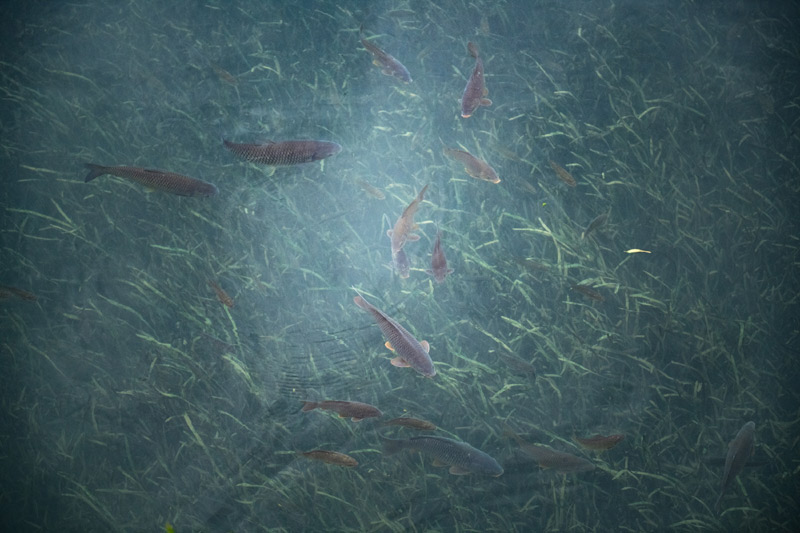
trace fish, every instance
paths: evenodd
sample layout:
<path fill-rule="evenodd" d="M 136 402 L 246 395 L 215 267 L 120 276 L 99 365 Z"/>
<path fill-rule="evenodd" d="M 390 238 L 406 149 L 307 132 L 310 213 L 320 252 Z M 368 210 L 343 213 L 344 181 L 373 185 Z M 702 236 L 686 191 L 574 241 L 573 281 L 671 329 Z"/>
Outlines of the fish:
<path fill-rule="evenodd" d="M 614 447 L 622 441 L 626 436 L 622 434 L 617 434 L 606 436 L 598 434 L 588 438 L 584 438 L 572 437 L 583 448 L 595 451 L 605 451 Z"/>
<path fill-rule="evenodd" d="M 599 215 L 592 220 L 583 232 L 580 239 L 583 239 L 594 231 L 604 226 L 608 219 L 608 213 L 604 213 Z"/>
<path fill-rule="evenodd" d="M 212 280 L 208 280 L 209 285 L 211 286 L 215 293 L 219 301 L 224 305 L 229 308 L 234 308 L 234 301 L 217 283 Z"/>
<path fill-rule="evenodd" d="M 473 473 L 493 476 L 497 477 L 503 474 L 503 469 L 494 458 L 464 442 L 436 436 L 420 436 L 407 439 L 389 439 L 378 435 L 382 442 L 384 453 L 390 455 L 403 450 L 415 451 L 434 457 L 434 466 L 449 466 L 449 472 L 454 475 L 464 475 Z"/>
<path fill-rule="evenodd" d="M 385 426 L 395 425 L 422 431 L 432 431 L 437 429 L 436 425 L 428 421 L 411 417 L 400 417 L 384 422 Z"/>
<path fill-rule="evenodd" d="M 572 189 L 577 185 L 576 181 L 571 174 L 557 163 L 551 160 L 549 163 L 559 179 Z"/>
<path fill-rule="evenodd" d="M 373 64 L 381 68 L 381 73 L 385 75 L 391 76 L 406 84 L 412 83 L 412 79 L 409 72 L 405 66 L 399 61 L 367 40 L 363 36 L 363 24 L 359 30 L 360 42 L 373 57 Z"/>
<path fill-rule="evenodd" d="M 557 451 L 546 447 L 525 442 L 523 439 L 513 432 L 506 430 L 505 433 L 516 440 L 522 451 L 534 459 L 542 469 L 552 469 L 556 472 L 563 474 L 590 471 L 595 469 L 595 465 L 586 459 L 564 452 Z"/>
<path fill-rule="evenodd" d="M 404 250 L 400 248 L 400 250 L 392 255 L 393 266 L 398 275 L 403 279 L 409 278 L 410 274 L 410 262 Z"/>
<path fill-rule="evenodd" d="M 419 193 L 415 199 L 408 205 L 396 222 L 393 228 L 387 231 L 387 235 L 391 238 L 391 249 L 393 256 L 402 249 L 406 242 L 419 240 L 420 236 L 410 233 L 419 227 L 414 223 L 414 217 L 423 199 L 428 186 L 427 184 Z"/>
<path fill-rule="evenodd" d="M 729 444 L 722 477 L 719 495 L 715 503 L 714 508 L 715 512 L 719 514 L 721 501 L 724 494 L 750 458 L 754 450 L 754 445 L 755 423 L 751 421 L 743 425 L 734 438 Z"/>
<path fill-rule="evenodd" d="M 637 253 L 645 253 L 649 254 L 653 252 L 650 251 L 641 249 L 634 248 L 632 249 L 627 250 L 624 252 L 630 254 Z"/>
<path fill-rule="evenodd" d="M 386 347 L 398 355 L 391 360 L 391 365 L 399 367 L 410 367 L 426 377 L 433 377 L 437 374 L 429 353 L 430 346 L 427 341 L 419 341 L 398 323 L 368 302 L 360 294 L 353 299 L 356 305 L 372 314 L 387 340 Z"/>
<path fill-rule="evenodd" d="M 500 353 L 496 354 L 509 366 L 514 369 L 517 373 L 525 375 L 535 380 L 536 378 L 536 371 L 533 365 L 519 358 Z"/>
<path fill-rule="evenodd" d="M 362 180 L 357 180 L 357 183 L 364 192 L 370 196 L 376 199 L 381 200 L 385 199 L 385 194 L 381 190 L 374 186 Z"/>
<path fill-rule="evenodd" d="M 340 418 L 350 418 L 354 422 L 358 422 L 366 418 L 378 417 L 382 416 L 382 412 L 376 407 L 365 403 L 350 401 L 342 401 L 329 400 L 320 402 L 308 401 L 303 401 L 302 411 L 307 412 L 316 409 L 329 410 L 337 413 Z"/>
<path fill-rule="evenodd" d="M 9 286 L 0 285 L 0 300 L 8 299 L 14 296 L 20 299 L 28 301 L 36 301 L 38 296 L 28 291 L 21 289 Z"/>
<path fill-rule="evenodd" d="M 441 283 L 445 281 L 447 275 L 453 272 L 453 269 L 447 267 L 447 261 L 441 246 L 441 232 L 437 230 L 437 237 L 433 249 L 431 259 L 431 268 L 425 272 L 433 277 L 437 283 Z"/>
<path fill-rule="evenodd" d="M 275 166 L 301 164 L 325 159 L 340 152 L 342 148 L 339 144 L 329 141 L 307 140 L 292 140 L 276 142 L 270 141 L 256 144 L 238 143 L 223 140 L 224 146 L 237 156 L 251 162 Z"/>
<path fill-rule="evenodd" d="M 86 165 L 90 170 L 84 181 L 89 182 L 100 176 L 107 174 L 131 180 L 148 188 L 181 196 L 194 197 L 208 197 L 218 194 L 217 186 L 204 181 L 179 174 L 160 170 L 125 166 L 104 166 L 88 163 Z"/>
<path fill-rule="evenodd" d="M 580 284 L 572 284 L 571 288 L 576 291 L 593 300 L 600 302 L 604 302 L 604 297 L 600 293 L 589 286 Z"/>
<path fill-rule="evenodd" d="M 468 46 L 468 50 L 470 54 L 476 61 L 473 71 L 464 90 L 461 100 L 461 116 L 464 118 L 469 118 L 479 106 L 492 106 L 492 101 L 487 98 L 488 90 L 485 85 L 483 61 L 479 56 L 477 45 L 469 41 Z"/>
<path fill-rule="evenodd" d="M 467 174 L 474 178 L 490 182 L 496 184 L 501 181 L 494 169 L 484 161 L 475 157 L 468 152 L 445 147 L 443 150 L 444 155 L 462 163 Z"/>
<path fill-rule="evenodd" d="M 329 464 L 348 467 L 356 467 L 358 464 L 357 460 L 346 454 L 328 450 L 318 449 L 306 452 L 300 452 L 300 455 L 311 459 L 320 461 Z"/>
<path fill-rule="evenodd" d="M 209 63 L 212 69 L 221 80 L 227 83 L 232 86 L 237 86 L 239 82 L 237 78 L 229 72 L 214 62 L 210 61 Z"/>

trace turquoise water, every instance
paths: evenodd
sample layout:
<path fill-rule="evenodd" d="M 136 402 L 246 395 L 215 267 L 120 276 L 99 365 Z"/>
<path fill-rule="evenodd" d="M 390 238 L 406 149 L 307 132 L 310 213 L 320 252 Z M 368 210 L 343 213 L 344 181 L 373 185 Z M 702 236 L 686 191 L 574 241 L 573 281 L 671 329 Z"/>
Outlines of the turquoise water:
<path fill-rule="evenodd" d="M 797 9 L 763 2 L 370 2 L 163 3 L 129 2 L 9 6 L 4 22 L 0 77 L 1 169 L 0 284 L 33 293 L 0 292 L 2 519 L 7 530 L 86 531 L 199 531 L 610 531 L 705 530 L 796 531 L 798 524 L 798 311 L 798 46 Z M 436 435 L 468 443 L 497 459 L 503 476 L 453 475 L 419 453 L 382 454 L 378 434 L 407 439 L 417 432 L 338 418 L 327 411 L 301 412 L 302 400 L 352 400 L 376 405 L 387 419 L 412 415 L 437 424 Z M 246 163 L 224 149 L 222 139 L 245 142 L 316 139 L 338 142 L 343 151 L 321 162 L 273 168 Z M 430 379 L 396 366 L 372 317 L 352 303 L 357 291 L 429 346 L 438 375 Z M 183 198 L 107 175 L 84 184 L 85 163 L 164 169 L 214 183 L 221 192 L 211 198 Z M 394 275 L 387 231 L 426 183 L 430 187 L 416 216 L 420 239 L 404 246 L 412 269 L 407 280 Z M 756 423 L 755 464 L 739 473 L 714 513 L 728 443 L 750 419 Z M 541 469 L 507 433 L 592 461 L 595 470 L 567 475 Z M 469 40 L 479 47 L 492 105 L 461 119 L 459 100 L 476 61 L 466 52 Z M 361 24 L 366 38 L 405 64 L 414 80 L 407 85 L 381 73 L 358 39 Z M 469 151 L 495 168 L 501 183 L 476 180 L 441 152 L 446 147 Z M 426 274 L 438 226 L 452 273 L 442 285 Z M 343 452 L 359 461 L 355 469 L 325 464 L 296 455 L 315 448 Z M 580 449 L 572 438 L 624 433 L 621 444 L 601 454 Z M 208 281 L 217 283 L 235 302 L 231 309 L 220 302 Z M 607 223 L 581 238 L 589 222 L 605 212 Z M 575 188 L 560 180 L 550 161 L 572 174 Z M 383 200 L 364 191 L 364 182 L 382 191 Z M 590 287 L 602 300 L 592 299 L 573 286 Z"/>

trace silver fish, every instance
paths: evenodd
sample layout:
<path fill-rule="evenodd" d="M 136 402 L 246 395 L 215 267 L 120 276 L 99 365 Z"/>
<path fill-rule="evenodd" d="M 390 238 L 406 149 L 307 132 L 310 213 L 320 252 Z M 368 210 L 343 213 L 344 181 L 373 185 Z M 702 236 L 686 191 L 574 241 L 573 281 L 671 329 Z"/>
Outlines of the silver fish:
<path fill-rule="evenodd" d="M 720 493 L 714 505 L 715 512 L 719 513 L 721 500 L 725 492 L 739 473 L 743 468 L 752 454 L 754 449 L 754 441 L 755 423 L 751 421 L 744 424 L 735 437 L 729 444 L 721 484 Z"/>

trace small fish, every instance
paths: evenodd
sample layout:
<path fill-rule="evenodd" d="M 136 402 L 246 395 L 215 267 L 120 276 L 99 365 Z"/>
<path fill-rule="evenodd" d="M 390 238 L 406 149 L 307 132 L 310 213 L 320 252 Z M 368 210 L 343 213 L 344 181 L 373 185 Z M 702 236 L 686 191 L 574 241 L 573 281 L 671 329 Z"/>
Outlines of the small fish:
<path fill-rule="evenodd" d="M 422 431 L 432 431 L 437 429 L 436 425 L 428 421 L 411 417 L 398 417 L 383 423 L 387 426 L 391 425 L 400 426 Z"/>
<path fill-rule="evenodd" d="M 734 438 L 729 444 L 725 462 L 721 484 L 720 493 L 714 505 L 715 512 L 719 513 L 721 501 L 724 494 L 735 478 L 741 471 L 753 453 L 754 447 L 754 443 L 755 423 L 751 421 L 743 425 Z"/>
<path fill-rule="evenodd" d="M 217 64 L 210 61 L 209 63 L 212 69 L 221 80 L 233 86 L 238 86 L 238 79 L 229 72 Z"/>
<path fill-rule="evenodd" d="M 366 182 L 362 180 L 358 180 L 357 183 L 362 190 L 367 194 L 372 197 L 376 199 L 381 200 L 385 199 L 385 194 L 381 190 Z"/>
<path fill-rule="evenodd" d="M 343 453 L 327 450 L 318 449 L 307 452 L 300 452 L 301 455 L 310 459 L 317 460 L 329 464 L 348 467 L 356 467 L 359 463 L 352 457 Z"/>
<path fill-rule="evenodd" d="M 604 302 L 604 297 L 597 291 L 591 287 L 586 285 L 578 284 L 572 284 L 571 288 L 576 291 L 593 300 L 600 302 Z"/>
<path fill-rule="evenodd" d="M 433 248 L 431 260 L 431 268 L 425 272 L 433 277 L 437 283 L 441 283 L 445 281 L 447 275 L 453 272 L 453 269 L 447 267 L 447 261 L 441 246 L 441 232 L 438 230 L 436 240 Z"/>
<path fill-rule="evenodd" d="M 474 43 L 468 42 L 468 50 L 470 54 L 476 61 L 473 71 L 468 81 L 461 99 L 461 116 L 464 118 L 469 118 L 479 106 L 492 106 L 492 101 L 487 98 L 488 90 L 485 85 L 483 61 L 479 56 L 477 47 Z"/>
<path fill-rule="evenodd" d="M 590 471 L 595 469 L 595 465 L 589 461 L 580 457 L 565 452 L 561 452 L 545 447 L 528 443 L 514 433 L 507 430 L 505 433 L 516 440 L 522 451 L 534 459 L 542 469 L 552 469 L 556 472 L 563 474 Z"/>
<path fill-rule="evenodd" d="M 294 140 L 275 142 L 269 141 L 257 144 L 234 143 L 223 139 L 224 146 L 234 154 L 250 162 L 276 166 L 281 165 L 291 165 L 312 162 L 324 159 L 339 153 L 343 147 L 335 142 L 311 140 Z"/>
<path fill-rule="evenodd" d="M 414 216 L 424 198 L 424 194 L 428 187 L 427 184 L 419 193 L 415 199 L 408 205 L 396 222 L 393 228 L 387 231 L 387 235 L 391 238 L 391 249 L 393 256 L 402 249 L 406 242 L 419 240 L 420 236 L 410 233 L 419 227 L 414 223 Z"/>
<path fill-rule="evenodd" d="M 443 151 L 444 155 L 462 163 L 467 174 L 474 178 L 490 182 L 496 184 L 501 181 L 494 169 L 484 161 L 475 157 L 468 152 L 444 147 Z"/>
<path fill-rule="evenodd" d="M 608 217 L 608 213 L 604 213 L 599 215 L 592 220 L 583 232 L 580 239 L 583 239 L 594 231 L 602 227 L 606 224 Z"/>
<path fill-rule="evenodd" d="M 14 296 L 20 299 L 30 301 L 36 301 L 38 297 L 34 294 L 25 290 L 9 286 L 0 285 L 0 300 L 8 299 Z"/>
<path fill-rule="evenodd" d="M 182 196 L 195 197 L 206 197 L 215 195 L 219 192 L 216 186 L 201 180 L 170 172 L 137 167 L 117 166 L 103 166 L 87 163 L 86 165 L 90 170 L 84 181 L 89 182 L 100 176 L 107 174 L 131 180 L 148 188 Z"/>
<path fill-rule="evenodd" d="M 369 404 L 358 402 L 329 400 L 320 402 L 308 401 L 303 401 L 302 411 L 307 412 L 316 409 L 326 410 L 336 412 L 340 418 L 350 418 L 354 422 L 358 422 L 366 418 L 377 417 L 382 416 L 382 412 L 377 408 Z"/>
<path fill-rule="evenodd" d="M 494 458 L 466 443 L 442 437 L 430 436 L 422 436 L 405 439 L 389 439 L 379 436 L 383 444 L 384 453 L 390 455 L 403 450 L 415 451 L 434 457 L 434 466 L 449 466 L 449 472 L 454 475 L 464 475 L 472 473 L 489 475 L 497 477 L 503 474 L 503 469 Z"/>
<path fill-rule="evenodd" d="M 577 183 L 571 174 L 557 163 L 553 160 L 549 161 L 550 165 L 555 172 L 558 178 L 568 186 L 572 188 L 576 187 Z"/>
<path fill-rule="evenodd" d="M 629 254 L 638 253 L 645 253 L 649 254 L 653 252 L 641 249 L 634 248 L 632 249 L 627 250 L 624 252 Z"/>
<path fill-rule="evenodd" d="M 229 308 L 234 308 L 234 301 L 217 283 L 212 280 L 208 280 L 209 284 L 214 291 L 219 301 L 224 305 Z"/>
<path fill-rule="evenodd" d="M 391 364 L 398 367 L 410 367 L 426 377 L 433 377 L 437 374 L 429 354 L 429 345 L 427 341 L 419 341 L 398 323 L 368 302 L 363 297 L 359 295 L 354 298 L 356 305 L 372 314 L 387 340 L 386 347 L 395 352 L 398 356 L 391 360 Z"/>
<path fill-rule="evenodd" d="M 587 438 L 583 438 L 573 437 L 576 442 L 585 449 L 596 451 L 605 451 L 614 447 L 622 441 L 625 437 L 625 435 L 617 434 L 607 436 L 599 435 L 600 434 Z"/>
<path fill-rule="evenodd" d="M 395 271 L 399 276 L 400 278 L 405 279 L 409 278 L 410 274 L 410 262 L 404 250 L 400 248 L 400 250 L 392 255 L 393 266 Z"/>
<path fill-rule="evenodd" d="M 380 67 L 382 74 L 392 76 L 402 82 L 407 84 L 412 82 L 411 76 L 405 66 L 391 55 L 385 52 L 367 40 L 363 36 L 363 24 L 359 30 L 360 43 L 373 55 L 373 64 Z"/>
<path fill-rule="evenodd" d="M 498 353 L 499 357 L 509 366 L 519 373 L 528 376 L 532 379 L 536 379 L 536 371 L 533 365 L 521 359 L 500 353 Z"/>

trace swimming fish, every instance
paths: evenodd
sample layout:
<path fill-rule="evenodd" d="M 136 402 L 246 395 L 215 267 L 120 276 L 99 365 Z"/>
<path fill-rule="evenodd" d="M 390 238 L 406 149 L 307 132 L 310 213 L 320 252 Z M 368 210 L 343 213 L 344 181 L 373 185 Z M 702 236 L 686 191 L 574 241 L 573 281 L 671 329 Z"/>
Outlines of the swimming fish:
<path fill-rule="evenodd" d="M 381 190 L 365 181 L 361 180 L 357 180 L 357 183 L 365 193 L 372 197 L 376 199 L 381 200 L 385 199 L 385 194 Z"/>
<path fill-rule="evenodd" d="M 625 437 L 625 435 L 617 434 L 607 436 L 599 435 L 600 434 L 587 438 L 583 438 L 573 437 L 576 442 L 585 449 L 596 451 L 603 451 L 611 449 L 621 442 Z"/>
<path fill-rule="evenodd" d="M 408 205 L 396 222 L 393 228 L 387 231 L 387 235 L 391 238 L 391 250 L 393 255 L 402 249 L 406 242 L 419 240 L 419 236 L 412 233 L 418 227 L 414 222 L 414 217 L 424 197 L 424 194 L 428 187 L 427 184 L 419 193 L 415 199 Z"/>
<path fill-rule="evenodd" d="M 442 437 L 432 436 L 422 436 L 405 439 L 390 439 L 378 436 L 383 443 L 384 454 L 390 455 L 403 450 L 416 451 L 433 457 L 435 466 L 449 466 L 449 473 L 456 475 L 464 475 L 472 473 L 489 475 L 497 477 L 503 474 L 503 469 L 494 458 L 466 443 Z"/>
<path fill-rule="evenodd" d="M 563 182 L 568 186 L 572 188 L 576 187 L 577 183 L 571 174 L 557 163 L 551 160 L 549 163 L 551 167 L 555 172 L 559 179 Z"/>
<path fill-rule="evenodd" d="M 571 288 L 576 291 L 591 299 L 599 302 L 603 302 L 604 298 L 601 293 L 589 286 L 580 284 L 572 284 Z"/>
<path fill-rule="evenodd" d="M 734 438 L 729 444 L 721 484 L 720 493 L 715 503 L 714 508 L 715 512 L 719 514 L 721 500 L 725 492 L 732 483 L 735 478 L 741 471 L 754 451 L 754 441 L 755 423 L 751 421 L 743 425 Z"/>
<path fill-rule="evenodd" d="M 32 301 L 36 301 L 38 296 L 28 291 L 21 289 L 9 286 L 0 285 L 0 300 L 10 299 L 13 295 L 23 300 Z"/>
<path fill-rule="evenodd" d="M 204 181 L 179 174 L 158 170 L 137 167 L 119 166 L 104 166 L 89 163 L 85 165 L 91 170 L 85 178 L 85 182 L 89 182 L 100 176 L 107 174 L 131 180 L 148 188 L 182 196 L 195 197 L 206 197 L 215 195 L 219 192 L 216 186 Z"/>
<path fill-rule="evenodd" d="M 349 467 L 355 467 L 359 464 L 354 458 L 346 454 L 328 450 L 318 449 L 307 452 L 300 452 L 300 455 L 312 459 L 333 465 Z"/>
<path fill-rule="evenodd" d="M 437 429 L 436 425 L 428 421 L 411 417 L 400 417 L 384 422 L 384 425 L 388 426 L 391 425 L 400 426 L 422 431 L 432 431 Z"/>
<path fill-rule="evenodd" d="M 564 474 L 588 471 L 595 469 L 595 465 L 587 460 L 569 453 L 557 451 L 546 447 L 532 444 L 526 442 L 514 432 L 507 430 L 503 432 L 516 440 L 522 451 L 534 459 L 542 469 L 552 469 L 556 472 Z"/>
<path fill-rule="evenodd" d="M 208 280 L 209 284 L 214 291 L 219 301 L 224 305 L 229 308 L 234 308 L 234 301 L 217 283 L 212 280 Z"/>
<path fill-rule="evenodd" d="M 224 146 L 234 154 L 250 162 L 276 166 L 281 165 L 293 165 L 321 160 L 339 153 L 343 147 L 335 142 L 311 140 L 292 140 L 276 142 L 270 141 L 257 144 L 235 143 L 223 139 Z"/>
<path fill-rule="evenodd" d="M 484 161 L 475 157 L 468 152 L 444 147 L 443 151 L 444 155 L 462 163 L 467 174 L 474 178 L 490 182 L 496 184 L 501 181 L 495 170 Z"/>
<path fill-rule="evenodd" d="M 608 213 L 604 213 L 599 215 L 592 220 L 583 232 L 580 239 L 584 239 L 590 234 L 594 231 L 602 227 L 606 224 L 608 217 Z"/>
<path fill-rule="evenodd" d="M 411 76 L 406 68 L 402 63 L 367 40 L 363 36 L 363 24 L 359 30 L 360 41 L 365 48 L 373 55 L 373 64 L 381 68 L 382 74 L 394 77 L 402 82 L 407 84 L 412 82 Z"/>
<path fill-rule="evenodd" d="M 404 250 L 401 249 L 392 255 L 393 262 L 393 266 L 398 275 L 403 279 L 409 278 L 410 274 L 410 262 Z"/>
<path fill-rule="evenodd" d="M 419 341 L 398 323 L 368 302 L 360 294 L 353 299 L 356 305 L 371 313 L 378 324 L 387 341 L 386 346 L 398 355 L 391 360 L 391 364 L 398 367 L 410 367 L 426 377 L 434 377 L 436 373 L 433 363 L 429 355 L 429 345 L 427 341 Z"/>
<path fill-rule="evenodd" d="M 468 50 L 470 54 L 476 61 L 473 71 L 467 83 L 461 99 L 461 113 L 463 118 L 469 118 L 479 106 L 491 106 L 493 102 L 486 97 L 488 90 L 485 85 L 483 61 L 479 56 L 477 45 L 469 41 L 468 46 Z"/>
<path fill-rule="evenodd" d="M 354 422 L 358 422 L 365 418 L 378 417 L 382 416 L 382 412 L 377 408 L 371 405 L 365 403 L 350 401 L 342 401 L 328 400 L 319 402 L 309 401 L 303 401 L 302 411 L 307 412 L 316 409 L 329 410 L 337 413 L 340 418 L 350 418 Z"/>
<path fill-rule="evenodd" d="M 447 267 L 447 261 L 441 246 L 441 232 L 437 231 L 437 236 L 432 253 L 431 262 L 431 269 L 425 271 L 430 275 L 433 276 L 437 283 L 441 283 L 445 281 L 446 276 L 453 272 L 453 269 Z"/>

